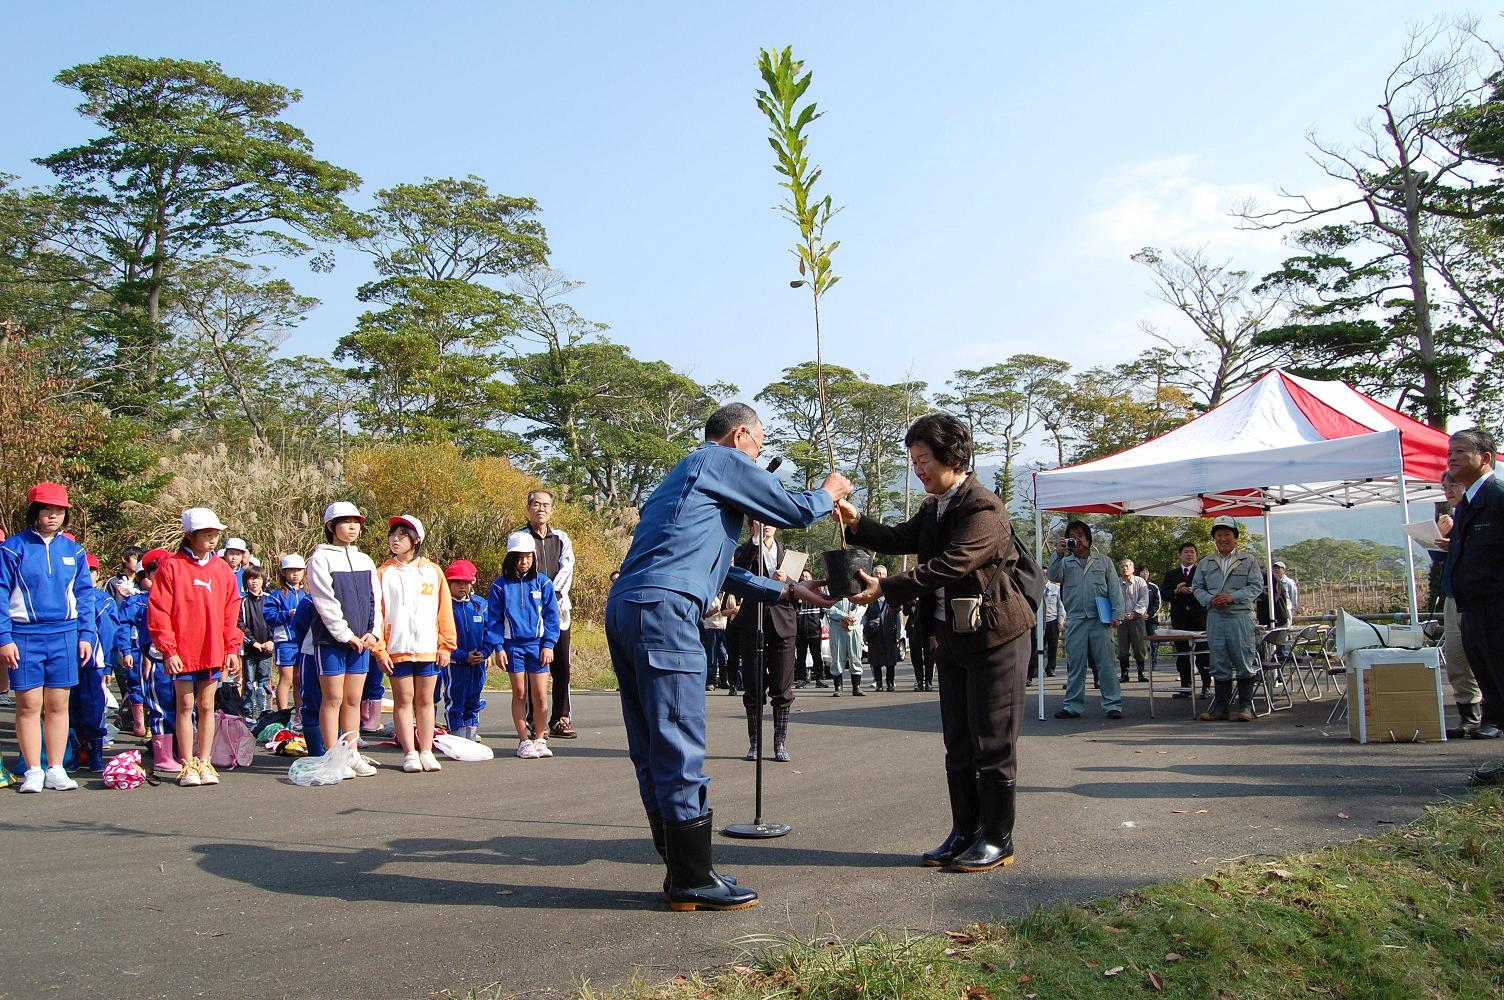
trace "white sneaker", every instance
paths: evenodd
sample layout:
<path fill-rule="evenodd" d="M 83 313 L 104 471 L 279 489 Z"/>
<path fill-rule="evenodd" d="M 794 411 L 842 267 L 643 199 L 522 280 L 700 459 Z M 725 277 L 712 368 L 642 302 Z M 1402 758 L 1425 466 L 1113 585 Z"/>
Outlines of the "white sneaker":
<path fill-rule="evenodd" d="M 431 750 L 426 750 L 419 753 L 420 762 L 423 770 L 427 772 L 436 772 L 442 770 L 441 765 Z"/>
<path fill-rule="evenodd" d="M 15 696 L 13 691 L 8 690 L 0 694 L 0 707 L 15 707 Z"/>
<path fill-rule="evenodd" d="M 77 782 L 70 778 L 62 766 L 53 766 L 46 769 L 44 773 L 44 787 L 53 790 L 74 790 L 78 788 Z"/>
<path fill-rule="evenodd" d="M 536 739 L 534 743 L 535 756 L 538 758 L 551 758 L 553 753 L 544 739 Z"/>
<path fill-rule="evenodd" d="M 178 776 L 178 783 L 180 787 L 197 787 L 203 785 L 199 769 L 199 762 L 197 758 L 191 758 L 184 762 Z"/>
<path fill-rule="evenodd" d="M 27 770 L 19 787 L 19 791 L 25 793 L 37 793 L 44 787 L 45 771 L 39 767 L 34 767 Z"/>
<path fill-rule="evenodd" d="M 516 753 L 517 757 L 523 759 L 534 759 L 538 756 L 532 740 L 525 739 L 519 742 Z"/>
<path fill-rule="evenodd" d="M 342 771 L 342 780 L 352 780 L 357 776 L 353 766 L 347 764 Z"/>
<path fill-rule="evenodd" d="M 352 759 L 350 769 L 356 777 L 368 777 L 376 775 L 377 770 L 372 761 L 359 753 L 352 754 Z"/>
<path fill-rule="evenodd" d="M 419 753 L 416 750 L 405 753 L 402 765 L 402 771 L 409 773 L 417 773 L 423 771 Z"/>

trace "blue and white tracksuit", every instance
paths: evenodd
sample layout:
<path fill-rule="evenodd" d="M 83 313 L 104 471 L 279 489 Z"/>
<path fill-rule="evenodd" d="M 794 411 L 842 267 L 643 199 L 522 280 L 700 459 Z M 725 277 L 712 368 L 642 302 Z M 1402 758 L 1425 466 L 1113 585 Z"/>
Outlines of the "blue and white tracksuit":
<path fill-rule="evenodd" d="M 171 675 L 167 672 L 163 656 L 153 643 L 147 625 L 148 602 L 150 589 L 129 596 L 120 609 L 121 626 L 129 633 L 132 652 L 139 669 L 142 698 L 146 711 L 149 732 L 153 735 L 168 735 L 174 733 L 176 714 L 176 698 Z"/>
<path fill-rule="evenodd" d="M 104 591 L 96 588 L 92 592 L 93 616 L 97 640 L 89 662 L 80 666 L 78 684 L 70 694 L 70 715 L 71 725 L 81 746 L 86 753 L 91 767 L 98 769 L 102 767 L 103 746 L 106 735 L 105 718 L 107 703 L 106 684 L 110 665 L 116 656 L 120 621 L 116 602 Z"/>
<path fill-rule="evenodd" d="M 807 527 L 831 513 L 833 501 L 826 491 L 793 492 L 741 451 L 707 442 L 678 463 L 645 503 L 630 548 L 607 602 L 607 636 L 614 670 L 618 676 L 629 749 L 645 811 L 670 822 L 684 822 L 704 815 L 708 807 L 708 778 L 704 775 L 706 658 L 698 624 L 719 590 L 762 601 L 778 601 L 784 584 L 731 566 L 731 559 L 746 516 L 783 528 Z"/>
<path fill-rule="evenodd" d="M 485 704 L 482 696 L 486 672 L 485 658 L 492 654 L 486 638 L 488 606 L 484 599 L 472 594 L 468 601 L 452 601 L 456 633 L 457 647 L 452 653 L 448 672 L 447 707 L 448 728 L 453 730 L 466 726 L 478 726 L 480 712 Z M 482 653 L 482 661 L 477 664 L 469 664 L 469 655 L 473 650 Z"/>
<path fill-rule="evenodd" d="M 10 685 L 16 692 L 40 688 L 70 688 L 78 684 L 79 642 L 94 643 L 93 586 L 82 545 L 60 533 L 47 540 L 30 527 L 0 542 L 0 598 L 8 604 L 7 613 L 0 616 L 0 645 L 17 644 L 19 667 L 10 671 Z"/>
<path fill-rule="evenodd" d="M 311 598 L 303 591 L 289 622 L 290 634 L 299 649 L 299 704 L 297 710 L 300 714 L 304 739 L 310 756 L 321 756 L 327 748 L 322 737 L 320 713 L 322 702 L 322 692 L 319 675 L 310 644 L 305 645 L 317 613 Z"/>
<path fill-rule="evenodd" d="M 544 574 L 532 570 L 525 578 L 517 579 L 502 575 L 497 577 L 491 587 L 487 603 L 485 638 L 489 648 L 504 650 L 509 672 L 546 673 L 548 668 L 541 663 L 541 650 L 555 648 L 560 634 L 558 601 L 552 581 Z"/>
<path fill-rule="evenodd" d="M 298 644 L 291 628 L 293 617 L 300 602 L 308 598 L 308 593 L 305 587 L 291 588 L 275 589 L 267 595 L 263 607 L 263 614 L 267 623 L 272 629 L 275 652 L 274 664 L 279 668 L 297 664 Z"/>

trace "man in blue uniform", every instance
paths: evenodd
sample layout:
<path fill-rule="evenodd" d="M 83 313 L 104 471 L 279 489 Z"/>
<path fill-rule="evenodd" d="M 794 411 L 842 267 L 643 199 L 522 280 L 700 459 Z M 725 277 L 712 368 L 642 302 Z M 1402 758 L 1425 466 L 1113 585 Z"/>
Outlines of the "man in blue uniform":
<path fill-rule="evenodd" d="M 704 773 L 706 659 L 699 633 L 699 620 L 720 590 L 761 601 L 800 600 L 828 608 L 831 602 L 810 583 L 786 583 L 730 567 L 745 516 L 784 528 L 806 527 L 831 513 L 835 502 L 851 493 L 850 481 L 833 472 L 817 491 L 793 492 L 755 462 L 762 450 L 764 430 L 754 410 L 738 402 L 716 410 L 705 426 L 705 442 L 675 466 L 644 504 L 631 546 L 606 604 L 607 638 L 619 685 L 630 754 L 657 849 L 668 867 L 666 891 L 672 909 L 743 909 L 757 904 L 758 893 L 716 873 L 711 865 L 712 815 L 708 805 L 708 780 Z"/>

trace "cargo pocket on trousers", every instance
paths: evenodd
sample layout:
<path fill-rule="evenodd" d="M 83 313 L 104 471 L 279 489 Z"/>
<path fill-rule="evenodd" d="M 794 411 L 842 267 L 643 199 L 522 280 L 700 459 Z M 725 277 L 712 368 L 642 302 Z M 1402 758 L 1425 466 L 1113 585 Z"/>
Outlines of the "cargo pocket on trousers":
<path fill-rule="evenodd" d="M 704 651 L 703 647 L 693 650 L 647 649 L 643 651 L 653 687 L 654 714 L 671 720 L 702 719 L 704 714 L 704 680 L 706 673 L 706 663 Z"/>

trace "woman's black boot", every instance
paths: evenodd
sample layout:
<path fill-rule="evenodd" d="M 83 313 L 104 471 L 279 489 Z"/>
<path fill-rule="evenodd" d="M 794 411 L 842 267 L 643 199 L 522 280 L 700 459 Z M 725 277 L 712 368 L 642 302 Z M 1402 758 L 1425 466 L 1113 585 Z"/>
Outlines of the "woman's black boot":
<path fill-rule="evenodd" d="M 981 827 L 978 834 L 969 847 L 952 861 L 951 869 L 964 872 L 980 872 L 1011 864 L 1014 859 L 1012 833 L 1015 816 L 1015 781 L 982 774 L 979 779 Z"/>
<path fill-rule="evenodd" d="M 939 846 L 922 855 L 922 865 L 929 867 L 943 867 L 949 864 L 970 845 L 977 835 L 979 820 L 978 790 L 975 772 L 957 772 L 947 771 L 946 773 L 953 823 L 951 830 Z"/>

